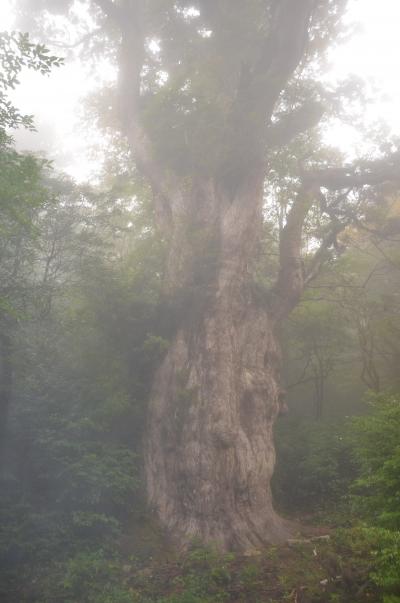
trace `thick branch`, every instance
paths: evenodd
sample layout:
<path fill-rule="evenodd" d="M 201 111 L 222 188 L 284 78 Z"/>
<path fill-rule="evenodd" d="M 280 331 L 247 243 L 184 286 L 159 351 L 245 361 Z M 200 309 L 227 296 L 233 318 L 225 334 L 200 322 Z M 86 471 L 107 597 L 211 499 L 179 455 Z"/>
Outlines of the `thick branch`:
<path fill-rule="evenodd" d="M 277 123 L 270 126 L 267 131 L 267 145 L 270 147 L 277 147 L 286 145 L 299 134 L 308 130 L 317 125 L 321 119 L 325 110 L 324 106 L 320 103 L 311 101 L 302 107 L 282 117 Z"/>
<path fill-rule="evenodd" d="M 246 63 L 243 65 L 236 96 L 230 116 L 228 151 L 222 171 L 224 175 L 224 182 L 228 184 L 228 192 L 233 197 L 245 171 L 264 155 L 267 130 L 276 104 L 283 89 L 303 58 L 307 42 L 310 23 L 316 0 L 281 0 L 274 3 L 269 20 L 269 31 L 264 42 L 260 46 L 257 57 L 251 65 Z M 268 131 L 274 146 L 279 145 L 279 134 L 282 138 L 282 145 L 292 137 L 283 122 L 276 131 L 273 127 Z M 291 125 L 297 130 L 299 125 L 293 117 Z M 245 153 L 239 154 L 237 149 L 246 149 Z"/>
<path fill-rule="evenodd" d="M 286 224 L 281 233 L 280 242 L 280 269 L 275 289 L 277 297 L 276 302 L 276 306 L 273 310 L 275 315 L 278 319 L 288 314 L 297 304 L 300 298 L 304 288 L 304 270 L 301 255 L 303 225 L 309 210 L 315 198 L 317 191 L 304 187 L 299 192 L 288 215 Z"/>
<path fill-rule="evenodd" d="M 263 101 L 266 112 L 269 118 L 282 90 L 304 56 L 307 43 L 310 24 L 316 0 L 281 0 L 275 4 L 274 13 L 271 20 L 270 33 L 262 49 L 261 55 L 253 71 L 256 78 L 256 91 Z"/>
<path fill-rule="evenodd" d="M 326 260 L 328 251 L 335 243 L 338 235 L 347 225 L 336 221 L 328 235 L 323 239 L 319 247 L 312 258 L 310 265 L 304 277 L 303 285 L 305 287 L 317 277 L 322 266 Z"/>
<path fill-rule="evenodd" d="M 75 48 L 83 44 L 91 39 L 98 34 L 101 30 L 101 28 L 97 28 L 87 33 L 74 43 L 69 44 L 55 40 L 49 40 L 46 42 L 52 46 L 60 48 L 66 50 Z"/>
<path fill-rule="evenodd" d="M 130 1 L 124 0 L 122 18 L 118 23 L 121 33 L 121 41 L 119 55 L 119 79 L 118 83 L 119 103 L 119 111 L 122 130 L 127 137 L 129 145 L 139 171 L 147 178 L 153 190 L 156 207 L 156 215 L 159 220 L 159 225 L 165 233 L 171 228 L 171 214 L 172 210 L 170 203 L 171 192 L 176 188 L 173 173 L 167 176 L 161 165 L 155 159 L 151 142 L 141 122 L 141 102 L 140 95 L 142 71 L 146 56 L 145 45 L 146 32 L 145 27 L 145 5 L 143 0 Z"/>
<path fill-rule="evenodd" d="M 332 190 L 341 190 L 347 188 L 353 188 L 362 187 L 367 185 L 374 186 L 388 181 L 400 183 L 400 153 L 397 152 L 387 157 L 373 161 L 360 162 L 339 168 L 335 167 L 330 167 L 322 169 L 318 169 L 305 173 L 303 177 L 303 182 Z"/>

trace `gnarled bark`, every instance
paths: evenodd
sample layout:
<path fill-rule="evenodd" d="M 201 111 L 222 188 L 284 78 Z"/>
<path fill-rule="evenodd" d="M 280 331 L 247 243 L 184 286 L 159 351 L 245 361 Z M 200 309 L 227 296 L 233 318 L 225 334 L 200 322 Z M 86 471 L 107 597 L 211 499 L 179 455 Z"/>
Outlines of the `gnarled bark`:
<path fill-rule="evenodd" d="M 254 303 L 249 279 L 261 222 L 262 178 L 258 174 L 241 189 L 231 204 L 215 195 L 215 212 L 208 212 L 214 221 L 209 226 L 218 230 L 219 243 L 214 273 L 210 276 L 209 288 L 213 290 L 196 321 L 191 319 L 179 327 L 168 352 L 156 376 L 150 403 L 146 453 L 146 470 L 149 501 L 163 523 L 181 545 L 196 537 L 224 548 L 250 548 L 285 539 L 288 535 L 288 528 L 273 509 L 270 485 L 275 459 L 272 429 L 280 407 L 279 365 L 280 353 L 274 333 L 274 323 L 266 309 Z"/>

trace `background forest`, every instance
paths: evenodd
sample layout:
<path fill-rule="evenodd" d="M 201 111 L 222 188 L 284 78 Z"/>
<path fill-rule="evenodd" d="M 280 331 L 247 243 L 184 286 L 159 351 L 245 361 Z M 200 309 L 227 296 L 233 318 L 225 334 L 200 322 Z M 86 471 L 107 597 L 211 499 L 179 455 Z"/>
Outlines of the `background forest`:
<path fill-rule="evenodd" d="M 11 132 L 18 127 L 32 128 L 34 122 L 10 103 L 9 94 L 24 67 L 46 73 L 62 67 L 62 60 L 24 34 L 0 34 L 0 407 L 0 600 L 6 603 L 187 603 L 283 601 L 324 603 L 366 601 L 393 603 L 400 602 L 400 199 L 395 186 L 386 185 L 349 205 L 362 204 L 362 218 L 337 230 L 324 264 L 281 330 L 286 398 L 275 428 L 277 464 L 273 481 L 274 502 L 283 515 L 310 529 L 286 545 L 237 555 L 223 554 L 195 542 L 185 555 L 178 554 L 146 506 L 143 473 L 142 442 L 146 429 L 146 410 L 154 373 L 168 349 L 178 322 L 190 304 L 202 303 L 202 272 L 207 266 L 199 266 L 193 289 L 171 306 L 163 298 L 166 246 L 154 220 L 154 209 L 148 185 L 133 166 L 123 141 L 118 139 L 108 148 L 100 183 L 81 185 L 54 169 L 50 159 L 16 151 Z M 306 155 L 310 145 L 338 161 L 340 152 L 324 146 L 316 130 L 298 136 L 274 157 L 274 177 L 265 191 L 263 235 L 254 288 L 260 300 L 267 292 L 272 267 L 276 266 L 280 238 L 290 207 L 291 188 L 297 176 L 297 156 Z M 318 205 L 307 215 L 302 246 L 312 251 L 328 229 L 325 212 Z M 383 151 L 398 143 L 378 134 L 375 146 Z"/>

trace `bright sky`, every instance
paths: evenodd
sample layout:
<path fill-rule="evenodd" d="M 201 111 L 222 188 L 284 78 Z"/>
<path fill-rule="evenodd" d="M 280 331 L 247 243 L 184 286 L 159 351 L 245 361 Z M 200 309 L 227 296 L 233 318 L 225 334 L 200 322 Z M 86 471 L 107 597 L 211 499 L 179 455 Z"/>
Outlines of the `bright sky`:
<path fill-rule="evenodd" d="M 48 79 L 35 74 L 26 72 L 13 100 L 22 111 L 35 114 L 36 133 L 22 132 L 16 135 L 17 143 L 23 148 L 46 152 L 50 158 L 55 159 L 57 165 L 79 180 L 95 177 L 98 161 L 90 152 L 90 141 L 86 132 L 82 132 L 82 99 L 100 83 L 84 66 L 72 62 L 53 72 Z M 388 123 L 393 133 L 400 134 L 400 0 L 350 0 L 348 19 L 360 24 L 360 30 L 343 46 L 335 49 L 331 58 L 333 79 L 342 79 L 353 72 L 372 83 L 379 92 L 378 99 L 367 111 L 367 118 L 370 122 L 381 119 Z M 348 128 L 338 127 L 329 133 L 328 140 L 354 150 L 359 143 L 358 133 Z M 13 28 L 12 0 L 0 0 L 0 30 Z M 113 76 L 105 64 L 102 75 L 104 80 L 108 80 Z"/>

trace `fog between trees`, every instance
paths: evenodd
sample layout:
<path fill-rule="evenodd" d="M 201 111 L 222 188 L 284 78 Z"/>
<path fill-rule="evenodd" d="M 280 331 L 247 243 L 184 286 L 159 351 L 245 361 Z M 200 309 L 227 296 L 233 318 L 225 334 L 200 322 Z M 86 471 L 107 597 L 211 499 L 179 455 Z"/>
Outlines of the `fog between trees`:
<path fill-rule="evenodd" d="M 385 562 L 398 554 L 399 431 L 398 363 L 399 359 L 399 142 L 382 134 L 371 141 L 371 153 L 351 161 L 322 141 L 330 119 L 357 119 L 348 111 L 364 98 L 359 80 L 341 82 L 335 89 L 322 87 L 326 52 L 344 32 L 345 1 L 279 1 L 170 3 L 165 1 L 91 0 L 79 19 L 72 2 L 19 2 L 21 25 L 54 44 L 63 25 L 80 38 L 81 61 L 111 60 L 118 69 L 118 81 L 91 102 L 104 137 L 104 158 L 99 185 L 79 185 L 54 170 L 49 161 L 15 151 L 11 129 L 33 123 L 7 100 L 23 65 L 46 73 L 62 67 L 60 59 L 25 36 L 1 37 L 1 169 L 0 293 L 2 525 L 0 549 L 4 564 L 4 601 L 166 601 L 262 600 L 262 580 L 252 595 L 233 565 L 222 578 L 219 555 L 232 551 L 247 558 L 277 546 L 281 552 L 300 533 L 308 534 L 309 512 L 319 524 L 353 527 L 338 537 L 324 558 L 329 574 L 329 554 L 338 561 L 342 546 L 355 566 L 353 577 L 304 587 L 304 601 L 355 600 L 397 601 L 400 586 Z M 200 582 L 190 583 L 184 569 L 176 588 L 149 586 L 141 564 L 149 553 L 171 556 L 194 546 L 209 547 L 188 560 L 204 563 L 193 570 Z M 296 599 L 303 583 L 290 575 Z M 281 581 L 274 591 L 274 597 L 287 597 Z M 363 549 L 377 553 L 363 565 Z M 273 569 L 278 584 L 283 565 Z M 375 401 L 368 411 L 366 395 Z"/>

